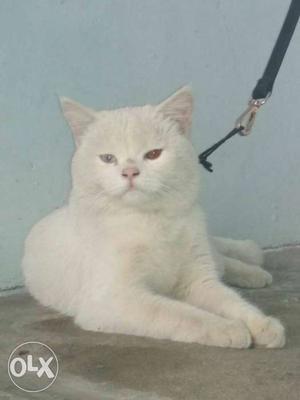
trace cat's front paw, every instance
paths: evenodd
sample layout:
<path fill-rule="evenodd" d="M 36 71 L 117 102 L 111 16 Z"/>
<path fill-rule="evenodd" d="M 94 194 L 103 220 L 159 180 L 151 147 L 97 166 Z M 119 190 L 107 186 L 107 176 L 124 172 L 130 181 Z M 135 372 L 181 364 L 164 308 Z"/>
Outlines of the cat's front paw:
<path fill-rule="evenodd" d="M 249 266 L 248 270 L 244 272 L 243 276 L 241 273 L 241 281 L 245 284 L 241 287 L 252 288 L 263 288 L 269 285 L 271 285 L 273 279 L 271 274 L 265 270 L 258 266 Z"/>
<path fill-rule="evenodd" d="M 222 325 L 218 327 L 218 329 L 211 334 L 209 339 L 210 339 L 208 344 L 223 347 L 238 348 L 240 349 L 245 348 L 249 348 L 252 342 L 252 340 L 250 332 L 246 325 L 240 320 L 226 320 Z"/>
<path fill-rule="evenodd" d="M 283 326 L 280 321 L 272 317 L 264 317 L 266 316 L 258 318 L 250 324 L 249 328 L 251 332 L 253 338 L 254 344 L 260 345 L 269 348 L 282 348 L 285 344 L 285 330 Z"/>
<path fill-rule="evenodd" d="M 267 271 L 261 268 L 260 267 L 261 272 L 260 279 L 261 287 L 264 287 L 272 284 L 273 279 L 271 274 Z"/>

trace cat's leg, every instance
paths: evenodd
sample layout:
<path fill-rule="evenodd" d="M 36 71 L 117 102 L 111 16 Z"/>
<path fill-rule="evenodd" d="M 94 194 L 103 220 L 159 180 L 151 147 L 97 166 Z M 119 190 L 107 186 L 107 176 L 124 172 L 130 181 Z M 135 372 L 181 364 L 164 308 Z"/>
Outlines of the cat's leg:
<path fill-rule="evenodd" d="M 102 304 L 98 304 L 94 297 L 93 302 L 86 302 L 77 315 L 75 322 L 84 329 L 144 336 L 186 342 L 196 342 L 202 344 L 224 347 L 243 348 L 249 347 L 251 343 L 251 336 L 249 330 L 243 322 L 238 320 L 230 320 L 210 313 L 183 302 L 152 293 L 146 290 L 138 290 L 123 288 L 120 292 L 114 295 L 112 304 L 112 298 Z"/>
<path fill-rule="evenodd" d="M 223 258 L 224 270 L 224 281 L 235 286 L 249 288 L 261 288 L 272 283 L 272 278 L 271 274 L 260 267 L 263 261 L 263 252 L 253 241 L 241 241 L 214 237 L 213 240 L 217 250 Z"/>
<path fill-rule="evenodd" d="M 243 262 L 237 259 L 227 257 L 223 257 L 224 272 L 223 279 L 225 282 L 231 285 L 243 288 L 261 288 L 271 284 L 272 282 L 272 275 L 260 267 L 256 265 L 250 265 Z"/>
<path fill-rule="evenodd" d="M 250 240 L 235 240 L 226 238 L 216 237 L 212 237 L 213 244 L 214 244 L 218 252 L 222 254 L 231 258 L 235 258 L 240 260 L 248 264 L 261 266 L 263 263 L 263 251 L 254 241 Z"/>
<path fill-rule="evenodd" d="M 257 308 L 249 303 L 231 288 L 227 287 L 221 282 L 216 279 L 204 280 L 199 275 L 199 279 L 195 279 L 189 286 L 187 290 L 185 300 L 190 304 L 201 308 L 221 316 L 225 318 L 229 318 L 241 320 L 247 325 L 252 335 L 253 340 L 255 344 L 262 345 L 271 348 L 283 347 L 285 343 L 285 334 L 284 329 L 280 322 L 274 318 L 266 316 Z"/>

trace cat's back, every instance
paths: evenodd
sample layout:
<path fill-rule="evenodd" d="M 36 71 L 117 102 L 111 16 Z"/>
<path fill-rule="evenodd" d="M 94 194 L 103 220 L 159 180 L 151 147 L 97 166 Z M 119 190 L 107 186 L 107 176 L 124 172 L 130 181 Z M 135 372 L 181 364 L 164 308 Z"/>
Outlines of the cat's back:
<path fill-rule="evenodd" d="M 76 239 L 71 225 L 68 207 L 63 207 L 55 211 L 43 218 L 36 224 L 32 228 L 25 242 L 24 255 L 22 262 L 22 267 L 26 285 L 32 295 L 45 305 L 53 306 L 53 302 L 62 303 L 65 295 L 65 280 L 70 279 L 67 273 L 68 267 L 72 261 L 72 248 L 76 250 Z M 70 288 L 73 282 L 68 282 Z M 58 304 L 55 308 L 60 308 Z"/>
<path fill-rule="evenodd" d="M 68 207 L 63 207 L 54 211 L 40 220 L 33 226 L 28 235 L 25 242 L 25 256 L 32 251 L 36 253 L 45 246 L 49 247 L 60 241 L 60 237 L 65 235 L 66 232 L 69 228 L 69 224 Z"/>

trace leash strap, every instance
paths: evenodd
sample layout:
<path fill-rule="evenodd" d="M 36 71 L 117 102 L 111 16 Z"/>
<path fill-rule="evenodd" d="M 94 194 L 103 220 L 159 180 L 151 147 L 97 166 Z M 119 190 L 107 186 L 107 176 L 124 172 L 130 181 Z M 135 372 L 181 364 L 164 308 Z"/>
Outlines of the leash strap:
<path fill-rule="evenodd" d="M 207 156 L 208 157 L 219 147 L 225 142 L 238 133 L 242 132 L 243 127 L 241 125 L 240 127 L 236 127 L 229 132 L 226 136 L 217 142 L 205 151 L 200 154 L 199 157 L 199 161 L 208 171 L 213 172 L 212 165 L 212 163 L 207 160 Z"/>
<path fill-rule="evenodd" d="M 278 37 L 275 44 L 268 62 L 261 79 L 259 79 L 252 93 L 252 99 L 262 99 L 267 98 L 271 94 L 275 80 L 280 68 L 286 52 L 294 32 L 299 18 L 300 12 L 300 0 L 292 0 L 291 2 L 285 19 Z"/>
<path fill-rule="evenodd" d="M 245 136 L 249 134 L 251 130 L 258 110 L 267 100 L 271 95 L 274 83 L 285 55 L 299 19 L 300 11 L 300 0 L 292 0 L 289 7 L 288 11 L 266 67 L 262 76 L 258 81 L 252 93 L 252 97 L 249 102 L 247 108 L 236 121 L 235 128 L 230 131 L 225 137 L 217 142 L 199 155 L 199 161 L 208 171 L 213 172 L 212 165 L 207 159 L 214 151 L 230 138 L 239 133 L 241 136 Z"/>

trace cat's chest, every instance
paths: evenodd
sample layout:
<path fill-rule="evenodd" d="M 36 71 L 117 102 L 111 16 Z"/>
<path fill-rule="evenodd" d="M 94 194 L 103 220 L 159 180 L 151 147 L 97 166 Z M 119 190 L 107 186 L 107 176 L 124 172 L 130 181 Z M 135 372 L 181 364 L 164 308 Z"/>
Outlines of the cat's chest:
<path fill-rule="evenodd" d="M 148 254 L 146 255 L 143 267 L 145 279 L 151 288 L 160 293 L 165 294 L 170 294 L 178 283 L 182 275 L 182 270 L 186 261 L 184 250 L 180 245 L 177 248 L 176 244 L 166 243 L 149 250 Z"/>
<path fill-rule="evenodd" d="M 135 266 L 135 257 L 133 260 L 132 270 L 134 274 L 141 275 L 148 285 L 157 292 L 166 294 L 171 293 L 178 282 L 182 273 L 182 269 L 187 261 L 187 244 L 186 225 L 185 221 L 160 218 L 144 219 L 127 224 L 126 237 L 133 239 L 133 242 L 125 242 L 125 246 L 129 244 L 129 250 L 135 254 L 135 250 L 138 249 L 138 262 Z"/>
<path fill-rule="evenodd" d="M 126 215 L 128 216 L 118 216 L 104 220 L 98 234 L 98 239 L 101 244 L 102 258 L 104 253 L 109 253 L 113 256 L 114 264 L 121 276 L 131 279 L 137 280 L 142 279 L 152 288 L 161 293 L 170 293 L 180 278 L 182 266 L 186 265 L 187 249 L 186 221 L 181 220 L 144 216 Z"/>
<path fill-rule="evenodd" d="M 123 246 L 124 243 L 129 246 L 142 245 L 147 245 L 154 250 L 157 249 L 169 251 L 170 248 L 178 247 L 183 240 L 186 229 L 186 221 L 179 219 L 169 219 L 158 216 L 144 215 L 120 215 L 116 216 L 110 216 L 110 218 L 105 218 L 99 226 L 99 235 L 103 241 L 112 241 L 117 246 Z"/>

